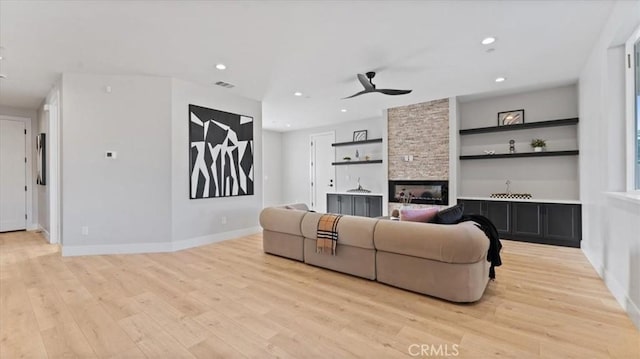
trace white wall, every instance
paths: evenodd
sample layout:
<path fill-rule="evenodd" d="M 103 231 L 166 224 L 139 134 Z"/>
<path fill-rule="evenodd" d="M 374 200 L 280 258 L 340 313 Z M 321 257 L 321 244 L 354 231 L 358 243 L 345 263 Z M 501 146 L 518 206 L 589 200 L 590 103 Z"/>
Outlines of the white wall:
<path fill-rule="evenodd" d="M 197 85 L 192 83 L 174 79 L 172 83 L 171 100 L 172 109 L 171 130 L 171 142 L 173 146 L 171 157 L 171 192 L 172 222 L 173 226 L 172 233 L 173 241 L 188 244 L 205 243 L 235 235 L 239 236 L 252 231 L 257 231 L 259 213 L 262 208 L 263 195 L 262 188 L 262 107 L 261 102 L 232 95 L 227 90 Z M 189 196 L 189 177 L 188 104 L 198 105 L 228 112 L 250 116 L 254 118 L 254 195 L 249 196 L 202 199 L 192 200 Z M 174 243 L 174 248 L 183 246 Z M 224 216 L 227 222 L 222 224 Z"/>
<path fill-rule="evenodd" d="M 301 202 L 308 203 L 310 196 L 310 138 L 312 134 L 334 131 L 336 142 L 345 142 L 352 141 L 354 130 L 368 130 L 368 139 L 382 138 L 385 131 L 386 125 L 382 118 L 373 118 L 314 128 L 282 133 L 282 147 L 283 169 L 283 201 L 287 203 Z M 385 170 L 383 164 L 366 164 L 361 165 L 335 166 L 336 172 L 336 191 L 344 191 L 355 188 L 359 176 L 361 180 L 361 185 L 375 193 L 385 193 L 387 186 Z M 339 160 L 346 156 L 354 157 L 357 148 L 362 159 L 367 154 L 373 159 L 382 159 L 386 161 L 386 154 L 383 155 L 383 147 L 381 143 L 355 146 L 336 147 L 336 159 Z"/>
<path fill-rule="evenodd" d="M 263 206 L 265 207 L 283 204 L 282 190 L 283 172 L 282 141 L 282 133 L 273 131 L 263 130 L 263 187 Z"/>
<path fill-rule="evenodd" d="M 561 157 L 469 160 L 460 161 L 460 196 L 474 196 L 487 197 L 492 193 L 506 191 L 506 180 L 511 180 L 511 191 L 515 193 L 531 193 L 536 199 L 579 199 L 578 158 L 574 156 Z M 497 126 L 497 112 L 521 109 L 525 109 L 525 123 L 549 120 L 578 117 L 578 96 L 576 84 L 509 95 L 486 97 L 480 99 L 466 100 L 462 97 L 458 107 L 461 129 Z M 485 150 L 493 150 L 497 153 L 508 153 L 510 139 L 515 140 L 516 152 L 531 152 L 530 142 L 534 138 L 546 139 L 548 151 L 574 150 L 579 147 L 576 126 L 559 127 L 531 129 L 527 130 L 459 136 L 461 155 L 483 154 Z"/>
<path fill-rule="evenodd" d="M 62 152 L 62 195 L 62 228 L 63 254 L 130 252 L 150 250 L 171 241 L 171 151 L 172 147 L 171 104 L 171 80 L 167 78 L 136 76 L 108 76 L 81 74 L 63 74 L 62 95 L 63 100 L 61 128 Z M 117 159 L 105 159 L 106 150 L 117 151 Z M 88 235 L 83 235 L 81 230 L 83 226 L 89 227 Z M 111 86 L 112 92 L 106 92 L 106 86 Z M 183 148 L 186 154 L 186 143 Z"/>
<path fill-rule="evenodd" d="M 582 249 L 620 304 L 626 309 L 636 326 L 640 328 L 640 243 L 640 202 L 620 195 L 608 194 L 607 191 L 620 191 L 624 189 L 625 168 L 624 161 L 625 152 L 624 83 L 623 76 L 625 63 L 623 50 L 621 46 L 635 28 L 640 25 L 640 1 L 626 2 L 616 2 L 609 19 L 582 70 L 579 81 L 580 124 L 579 129 L 580 157 L 580 197 L 582 202 L 583 232 Z"/>
<path fill-rule="evenodd" d="M 36 110 L 11 107 L 4 106 L 0 106 L 0 115 L 19 117 L 30 119 L 31 127 L 31 147 L 32 159 L 31 164 L 32 174 L 32 178 L 28 180 L 27 184 L 31 189 L 31 208 L 32 206 L 31 217 L 27 221 L 27 229 L 36 229 L 38 224 L 38 209 L 39 205 L 38 200 L 39 196 L 40 186 L 36 184 L 36 174 L 37 176 L 36 159 L 37 155 L 35 137 L 38 132 L 38 114 Z"/>

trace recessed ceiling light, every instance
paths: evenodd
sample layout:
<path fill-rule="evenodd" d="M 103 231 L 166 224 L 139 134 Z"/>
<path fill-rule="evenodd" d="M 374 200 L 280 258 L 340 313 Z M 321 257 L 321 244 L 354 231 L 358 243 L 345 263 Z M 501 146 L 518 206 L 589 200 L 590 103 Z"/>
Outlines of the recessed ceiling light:
<path fill-rule="evenodd" d="M 296 92 L 295 91 L 294 96 L 298 96 L 299 97 L 303 95 L 301 92 Z"/>
<path fill-rule="evenodd" d="M 221 63 L 220 63 L 216 65 L 216 68 L 219 70 L 224 70 L 226 69 L 226 65 L 225 65 Z"/>
<path fill-rule="evenodd" d="M 495 79 L 495 82 L 500 83 L 500 82 L 504 82 L 506 79 L 503 77 L 499 77 Z"/>
<path fill-rule="evenodd" d="M 289 128 L 291 127 L 291 124 L 286 124 L 286 127 Z"/>
<path fill-rule="evenodd" d="M 488 45 L 493 43 L 497 40 L 493 37 L 488 37 L 484 39 L 480 42 L 484 45 Z"/>
<path fill-rule="evenodd" d="M 341 112 L 345 113 L 346 111 L 347 113 L 347 109 L 341 109 Z"/>

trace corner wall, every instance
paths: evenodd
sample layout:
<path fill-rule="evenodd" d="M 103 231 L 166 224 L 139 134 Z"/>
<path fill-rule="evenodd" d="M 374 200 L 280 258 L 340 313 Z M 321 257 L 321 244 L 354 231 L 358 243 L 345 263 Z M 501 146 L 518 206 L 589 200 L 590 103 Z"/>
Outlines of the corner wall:
<path fill-rule="evenodd" d="M 111 76 L 80 74 L 63 74 L 62 96 L 63 100 L 61 127 L 61 186 L 63 255 L 106 253 L 124 253 L 166 250 L 171 244 L 171 80 L 167 78 L 139 76 Z M 117 151 L 117 159 L 106 159 L 105 154 L 106 150 Z"/>
<path fill-rule="evenodd" d="M 640 24 L 640 1 L 630 2 L 617 2 L 580 75 L 579 84 L 580 124 L 579 128 L 580 164 L 580 197 L 582 202 L 583 230 L 582 250 L 621 306 L 625 309 L 636 326 L 640 329 L 640 242 L 638 235 L 640 231 L 640 202 L 622 195 L 626 170 L 624 163 L 625 154 L 624 79 L 625 56 L 622 44 Z M 621 191 L 616 194 L 609 191 Z"/>

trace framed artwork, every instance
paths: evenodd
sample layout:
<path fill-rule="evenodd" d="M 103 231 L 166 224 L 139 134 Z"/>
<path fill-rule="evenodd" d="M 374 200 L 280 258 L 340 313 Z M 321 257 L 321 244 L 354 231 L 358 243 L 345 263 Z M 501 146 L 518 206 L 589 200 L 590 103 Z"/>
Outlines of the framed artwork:
<path fill-rule="evenodd" d="M 189 104 L 189 149 L 190 165 L 189 169 L 190 187 L 190 199 L 196 199 L 254 195 L 254 155 L 253 126 L 254 122 L 252 117 L 231 113 Z"/>
<path fill-rule="evenodd" d="M 46 185 L 46 133 L 42 133 L 36 136 L 36 145 L 37 155 L 36 159 L 37 173 L 36 183 L 39 185 Z"/>
<path fill-rule="evenodd" d="M 514 110 L 502 112 L 498 112 L 498 126 L 505 126 L 517 124 L 524 124 L 524 108 L 519 110 Z"/>
<path fill-rule="evenodd" d="M 360 130 L 358 131 L 354 131 L 353 136 L 353 142 L 366 141 L 367 139 L 367 130 Z"/>

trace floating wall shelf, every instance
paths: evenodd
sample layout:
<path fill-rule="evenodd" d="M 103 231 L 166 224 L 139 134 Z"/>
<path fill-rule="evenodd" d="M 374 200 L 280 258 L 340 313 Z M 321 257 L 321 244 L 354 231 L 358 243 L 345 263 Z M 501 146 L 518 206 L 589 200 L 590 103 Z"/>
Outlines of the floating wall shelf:
<path fill-rule="evenodd" d="M 565 156 L 572 156 L 579 155 L 579 150 L 570 150 L 568 151 L 559 151 L 537 152 L 533 152 L 515 153 L 511 154 L 507 153 L 506 154 L 482 155 L 467 155 L 459 156 L 460 160 L 466 160 L 487 159 L 510 158 L 535 157 L 542 157 Z"/>
<path fill-rule="evenodd" d="M 366 161 L 349 161 L 337 162 L 333 162 L 332 165 L 343 165 L 366 164 L 383 163 L 383 161 L 381 160 L 370 160 Z"/>
<path fill-rule="evenodd" d="M 372 139 L 360 141 L 343 142 L 339 143 L 333 143 L 332 145 L 333 147 L 344 146 L 356 145 L 365 144 L 377 143 L 381 143 L 383 140 L 382 138 L 378 138 L 376 139 Z"/>
<path fill-rule="evenodd" d="M 555 120 L 534 122 L 528 123 L 511 125 L 501 126 L 485 127 L 481 128 L 465 129 L 459 131 L 460 135 L 467 135 L 485 133 L 499 132 L 540 128 L 548 127 L 567 126 L 576 124 L 579 122 L 579 118 L 569 118 L 567 119 L 561 119 Z"/>

